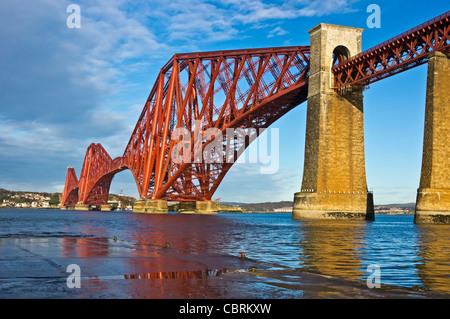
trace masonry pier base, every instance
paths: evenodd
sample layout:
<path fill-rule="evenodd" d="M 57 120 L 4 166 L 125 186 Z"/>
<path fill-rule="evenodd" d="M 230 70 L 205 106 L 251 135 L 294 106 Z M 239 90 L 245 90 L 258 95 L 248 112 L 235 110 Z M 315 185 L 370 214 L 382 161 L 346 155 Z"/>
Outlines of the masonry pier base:
<path fill-rule="evenodd" d="M 415 215 L 414 222 L 418 224 L 450 224 L 450 209 L 447 207 L 450 207 L 450 189 L 429 189 L 419 189 L 417 194 L 417 198 Z"/>
<path fill-rule="evenodd" d="M 75 206 L 61 206 L 60 209 L 63 210 L 75 210 Z"/>
<path fill-rule="evenodd" d="M 217 214 L 218 208 L 217 202 L 215 201 L 208 200 L 204 201 L 196 201 L 196 214 L 211 215 Z"/>
<path fill-rule="evenodd" d="M 111 211 L 112 207 L 111 205 L 107 204 L 105 205 L 100 205 L 100 211 L 107 212 L 107 211 Z"/>
<path fill-rule="evenodd" d="M 181 214 L 195 214 L 196 212 L 196 202 L 194 201 L 187 201 L 185 202 L 179 202 L 178 209 L 178 213 Z"/>
<path fill-rule="evenodd" d="M 450 167 L 449 163 L 450 153 L 450 146 L 449 142 L 450 130 L 450 97 L 448 90 L 450 83 L 450 57 L 440 52 L 434 52 L 430 54 L 428 65 L 425 113 L 424 136 L 421 176 L 416 202 L 415 223 L 450 224 Z"/>
<path fill-rule="evenodd" d="M 183 214 L 195 214 L 212 215 L 217 214 L 218 208 L 217 202 L 215 201 L 190 201 L 188 202 L 180 202 L 179 204 L 178 213 Z"/>
<path fill-rule="evenodd" d="M 294 204 L 292 218 L 301 220 L 320 219 L 349 220 L 361 221 L 366 220 L 374 220 L 374 214 L 373 197 L 372 193 L 356 194 L 351 193 L 334 194 L 298 192 L 294 194 Z"/>
<path fill-rule="evenodd" d="M 146 199 L 142 200 L 139 200 L 135 201 L 133 208 L 133 212 L 136 213 L 159 214 L 167 214 L 168 212 L 168 205 L 166 200 L 156 199 Z"/>
<path fill-rule="evenodd" d="M 76 204 L 74 209 L 78 211 L 88 211 L 90 210 L 90 206 L 89 205 L 81 204 Z"/>

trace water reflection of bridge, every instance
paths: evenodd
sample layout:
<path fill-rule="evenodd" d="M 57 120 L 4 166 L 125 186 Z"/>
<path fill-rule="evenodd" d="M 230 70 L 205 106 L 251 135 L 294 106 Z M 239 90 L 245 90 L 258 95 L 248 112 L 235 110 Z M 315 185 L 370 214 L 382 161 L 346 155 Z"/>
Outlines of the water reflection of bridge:
<path fill-rule="evenodd" d="M 266 264 L 272 264 L 274 268 L 300 269 L 307 273 L 316 273 L 339 278 L 359 280 L 363 285 L 370 274 L 366 268 L 372 264 L 378 264 L 381 272 L 381 285 L 396 285 L 410 288 L 414 286 L 421 290 L 450 293 L 450 239 L 448 235 L 448 226 L 436 225 L 416 225 L 407 221 L 408 216 L 390 216 L 384 222 L 368 223 L 361 221 L 350 222 L 342 221 L 300 221 L 289 224 L 290 234 L 287 238 L 280 229 L 274 230 L 279 234 L 268 241 L 267 234 L 273 235 L 273 224 L 258 223 L 254 228 L 239 224 L 232 218 L 224 218 L 223 223 L 217 223 L 216 219 L 172 214 L 168 216 L 140 216 L 127 221 L 127 226 L 122 230 L 115 230 L 118 240 L 114 242 L 111 230 L 92 226 L 81 229 L 84 234 L 93 234 L 82 238 L 64 238 L 61 242 L 61 257 L 73 263 L 79 264 L 82 270 L 82 276 L 98 289 L 109 290 L 115 279 L 153 280 L 147 284 L 153 289 L 138 290 L 144 285 L 129 283 L 130 295 L 144 297 L 145 292 L 154 296 L 164 292 L 168 285 L 174 290 L 195 293 L 208 288 L 202 280 L 237 269 L 248 269 L 248 265 L 239 258 L 239 252 L 244 248 L 248 257 L 259 262 L 253 265 L 259 268 Z M 176 280 L 169 284 L 162 281 L 167 279 Z M 235 256 L 226 256 L 231 250 Z"/>
<path fill-rule="evenodd" d="M 328 221 L 324 222 L 312 221 L 299 224 L 300 240 L 299 245 L 300 251 L 299 259 L 301 268 L 306 271 L 346 278 L 366 280 L 370 274 L 367 270 L 368 265 L 377 264 L 380 268 L 381 284 L 387 284 L 408 287 L 415 287 L 419 290 L 426 290 L 446 293 L 450 293 L 450 239 L 447 226 L 435 225 L 416 225 L 404 223 L 400 226 L 398 222 L 389 227 L 389 223 L 377 226 L 361 222 Z M 383 228 L 382 235 L 380 230 L 374 230 L 373 227 Z M 410 237 L 408 241 L 404 239 Z"/>

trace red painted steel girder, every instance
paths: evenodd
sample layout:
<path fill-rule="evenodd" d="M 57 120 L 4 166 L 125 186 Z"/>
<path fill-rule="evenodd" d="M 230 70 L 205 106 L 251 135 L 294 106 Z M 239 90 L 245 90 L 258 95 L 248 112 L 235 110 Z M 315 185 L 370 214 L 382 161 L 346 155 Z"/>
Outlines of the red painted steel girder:
<path fill-rule="evenodd" d="M 172 200 L 209 200 L 233 163 L 224 161 L 216 163 L 195 162 L 194 131 L 203 133 L 209 129 L 215 128 L 223 134 L 227 128 L 265 128 L 297 105 L 306 100 L 309 68 L 309 46 L 292 47 L 221 51 L 183 54 L 177 54 L 162 68 L 122 157 L 123 164 L 132 171 L 141 197 Z M 176 163 L 172 158 L 172 152 L 180 138 L 172 139 L 171 134 L 177 129 L 184 129 L 191 134 L 191 152 L 186 162 Z M 238 136 L 232 156 L 234 160 L 248 145 L 242 137 Z M 198 146 L 203 152 L 211 141 L 203 138 Z M 212 155 L 217 156 L 219 150 L 214 150 Z M 223 148 L 227 147 L 224 139 Z"/>
<path fill-rule="evenodd" d="M 340 90 L 353 85 L 364 86 L 427 62 L 429 54 L 434 51 L 449 53 L 450 49 L 450 11 L 445 13 L 395 37 L 367 50 L 360 53 L 355 56 L 341 62 L 332 68 L 334 75 L 336 89 Z"/>
<path fill-rule="evenodd" d="M 65 185 L 62 196 L 62 206 L 74 206 L 78 203 L 78 198 L 79 182 L 76 175 L 75 170 L 73 167 L 68 167 L 67 172 Z"/>

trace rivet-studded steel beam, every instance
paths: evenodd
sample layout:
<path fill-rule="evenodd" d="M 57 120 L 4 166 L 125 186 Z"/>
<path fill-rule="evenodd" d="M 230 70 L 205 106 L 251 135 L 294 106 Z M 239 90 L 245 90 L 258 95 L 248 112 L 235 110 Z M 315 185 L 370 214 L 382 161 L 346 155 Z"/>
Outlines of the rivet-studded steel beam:
<path fill-rule="evenodd" d="M 366 86 L 374 82 L 404 71 L 427 62 L 429 54 L 434 51 L 439 51 L 445 53 L 449 53 L 450 49 L 450 11 L 441 15 L 409 30 L 397 36 L 339 63 L 331 68 L 334 74 L 335 86 L 336 90 L 343 90 L 352 86 Z"/>

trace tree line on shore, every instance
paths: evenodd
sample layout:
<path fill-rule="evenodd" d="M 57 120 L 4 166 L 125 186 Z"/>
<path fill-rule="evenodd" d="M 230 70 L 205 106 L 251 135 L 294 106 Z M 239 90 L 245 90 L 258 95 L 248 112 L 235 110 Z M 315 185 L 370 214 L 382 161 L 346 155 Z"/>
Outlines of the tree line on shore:
<path fill-rule="evenodd" d="M 0 207 L 26 207 L 31 207 L 34 202 L 36 207 L 42 207 L 57 208 L 60 204 L 62 193 L 16 191 L 12 191 L 0 188 Z M 274 212 L 281 209 L 293 207 L 293 201 L 280 201 L 278 202 L 248 203 L 228 202 L 219 202 L 219 211 L 250 212 Z M 375 205 L 375 210 L 376 214 L 414 214 L 414 203 L 403 204 Z M 122 207 L 133 206 L 136 199 L 132 197 L 114 194 L 109 194 L 108 201 L 112 204 L 113 208 L 117 207 L 120 201 Z M 178 202 L 168 203 L 176 208 Z"/>

